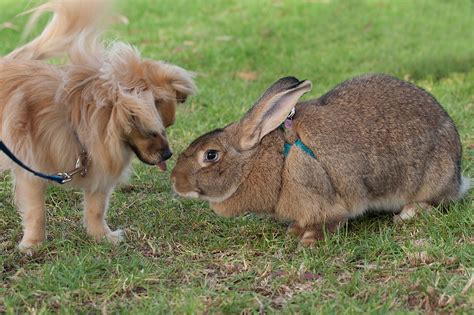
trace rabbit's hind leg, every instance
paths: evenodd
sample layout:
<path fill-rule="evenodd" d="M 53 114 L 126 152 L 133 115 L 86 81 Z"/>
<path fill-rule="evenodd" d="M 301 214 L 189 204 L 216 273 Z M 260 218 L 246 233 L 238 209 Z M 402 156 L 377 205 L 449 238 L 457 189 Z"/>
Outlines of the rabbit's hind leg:
<path fill-rule="evenodd" d="M 394 222 L 398 224 L 413 219 L 419 212 L 424 211 L 431 210 L 432 206 L 425 202 L 420 202 L 418 203 L 413 203 L 405 205 L 402 209 L 400 213 L 396 214 L 393 218 Z"/>

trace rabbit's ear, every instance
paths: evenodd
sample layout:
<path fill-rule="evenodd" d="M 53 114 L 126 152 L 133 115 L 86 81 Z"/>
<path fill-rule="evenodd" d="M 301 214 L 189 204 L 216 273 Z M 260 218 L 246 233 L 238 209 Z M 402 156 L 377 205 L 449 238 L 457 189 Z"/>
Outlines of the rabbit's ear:
<path fill-rule="evenodd" d="M 248 150 L 254 147 L 262 138 L 280 125 L 285 119 L 292 109 L 296 104 L 301 96 L 312 89 L 312 83 L 309 81 L 300 81 L 293 77 L 287 77 L 279 80 L 270 87 L 240 121 L 239 131 L 240 135 L 240 148 L 243 150 Z"/>

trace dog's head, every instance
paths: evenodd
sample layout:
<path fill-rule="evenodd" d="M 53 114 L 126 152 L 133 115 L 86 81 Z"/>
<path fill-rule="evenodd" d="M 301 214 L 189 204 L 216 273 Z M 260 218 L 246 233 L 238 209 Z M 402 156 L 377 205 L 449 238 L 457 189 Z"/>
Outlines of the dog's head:
<path fill-rule="evenodd" d="M 177 66 L 168 63 L 144 59 L 140 58 L 138 51 L 134 47 L 121 43 L 116 43 L 106 51 L 104 59 L 100 61 L 99 84 L 95 86 L 93 93 L 94 102 L 99 108 L 103 108 L 104 117 L 107 122 L 104 128 L 105 140 L 109 147 L 108 151 L 115 151 L 118 160 L 120 154 L 118 147 L 123 147 L 131 149 L 141 161 L 147 164 L 159 166 L 163 171 L 166 167 L 165 161 L 172 156 L 165 129 L 174 123 L 177 104 L 185 101 L 188 96 L 195 93 L 196 87 L 189 72 Z M 124 144 L 117 147 L 117 143 Z"/>
<path fill-rule="evenodd" d="M 165 161 L 171 157 L 172 153 L 169 147 L 165 129 L 172 125 L 175 120 L 176 105 L 185 101 L 188 95 L 192 94 L 195 88 L 190 76 L 186 71 L 174 65 L 147 60 L 141 63 L 141 68 L 135 75 L 139 74 L 140 79 L 128 86 L 126 90 L 121 93 L 123 115 L 128 115 L 128 123 L 124 129 L 123 138 L 141 161 L 147 164 L 159 166 L 163 171 L 166 167 Z"/>

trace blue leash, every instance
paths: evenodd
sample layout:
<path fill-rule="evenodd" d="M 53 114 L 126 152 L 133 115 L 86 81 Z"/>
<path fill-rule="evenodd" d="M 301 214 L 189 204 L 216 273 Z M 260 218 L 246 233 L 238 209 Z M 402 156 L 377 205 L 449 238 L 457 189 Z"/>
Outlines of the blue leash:
<path fill-rule="evenodd" d="M 2 151 L 12 160 L 21 167 L 26 170 L 38 177 L 56 182 L 56 183 L 63 184 L 71 180 L 71 177 L 66 173 L 62 173 L 55 175 L 49 175 L 39 172 L 37 172 L 33 170 L 27 166 L 16 157 L 7 147 L 3 142 L 4 141 L 0 141 L 0 151 Z"/>

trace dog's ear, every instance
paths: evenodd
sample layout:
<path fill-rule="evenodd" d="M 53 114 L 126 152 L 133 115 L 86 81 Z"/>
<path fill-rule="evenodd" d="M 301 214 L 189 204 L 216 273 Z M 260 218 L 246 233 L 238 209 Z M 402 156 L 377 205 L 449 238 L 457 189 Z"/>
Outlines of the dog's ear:
<path fill-rule="evenodd" d="M 177 66 L 167 64 L 164 71 L 168 71 L 169 75 L 169 81 L 171 86 L 176 92 L 177 101 L 180 103 L 184 103 L 189 95 L 193 95 L 197 92 L 197 88 L 194 82 L 193 78 L 193 74 Z"/>
<path fill-rule="evenodd" d="M 181 103 L 185 102 L 188 96 L 193 95 L 197 92 L 197 88 L 194 82 L 192 73 L 182 68 L 172 64 L 161 62 L 152 61 L 148 60 L 148 61 L 143 62 L 145 76 L 147 81 L 152 85 L 160 89 L 167 87 L 171 87 L 174 92 L 177 102 Z"/>

